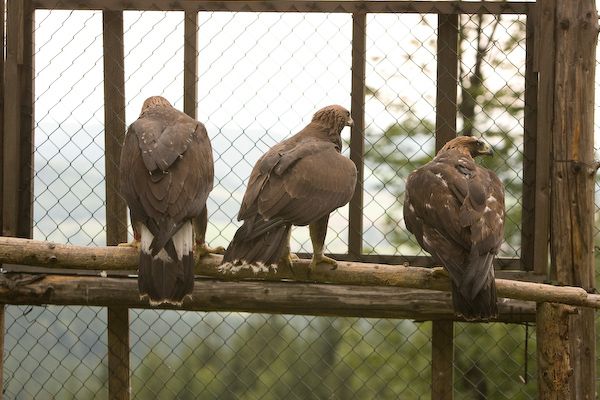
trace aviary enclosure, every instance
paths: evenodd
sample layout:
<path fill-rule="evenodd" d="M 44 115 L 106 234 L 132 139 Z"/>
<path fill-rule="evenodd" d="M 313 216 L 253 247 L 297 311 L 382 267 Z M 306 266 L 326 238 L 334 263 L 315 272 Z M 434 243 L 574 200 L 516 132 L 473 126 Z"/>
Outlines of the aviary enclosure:
<path fill-rule="evenodd" d="M 597 389 L 595 310 L 600 304 L 595 288 L 594 248 L 600 239 L 594 137 L 597 14 L 593 0 L 542 0 L 533 2 L 360 1 L 139 1 L 1 0 L 4 51 L 2 61 L 2 236 L 0 240 L 3 358 L 3 396 L 8 399 L 175 398 L 297 399 L 528 398 L 595 398 Z M 335 272 L 320 268 L 308 277 L 306 260 L 278 273 L 225 275 L 217 271 L 218 255 L 199 260 L 193 299 L 177 310 L 152 309 L 137 297 L 135 250 L 113 246 L 128 239 L 127 212 L 117 186 L 118 157 L 126 126 L 137 117 L 143 99 L 156 93 L 167 97 L 173 104 L 206 124 L 215 155 L 216 184 L 209 200 L 209 244 L 226 246 L 238 224 L 236 215 L 252 164 L 269 146 L 299 130 L 319 107 L 336 102 L 350 108 L 355 124 L 345 135 L 345 152 L 358 166 L 359 180 L 354 199 L 331 217 L 326 249 L 343 262 Z M 485 165 L 495 170 L 506 186 L 507 228 L 497 268 L 500 317 L 493 323 L 464 323 L 453 316 L 447 278 L 431 269 L 431 262 L 404 228 L 401 210 L 405 177 L 432 157 L 436 149 L 456 134 L 481 135 L 497 152 Z M 306 227 L 293 231 L 293 250 L 304 258 L 311 249 Z"/>

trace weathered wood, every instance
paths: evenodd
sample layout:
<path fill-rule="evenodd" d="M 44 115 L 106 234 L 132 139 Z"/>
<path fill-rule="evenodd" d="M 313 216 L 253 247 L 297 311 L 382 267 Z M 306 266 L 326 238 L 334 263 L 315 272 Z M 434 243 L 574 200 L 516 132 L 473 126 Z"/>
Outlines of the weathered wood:
<path fill-rule="evenodd" d="M 438 19 L 437 54 L 436 124 L 435 129 L 435 149 L 436 153 L 450 140 L 456 137 L 458 67 L 458 52 L 459 18 L 458 14 L 439 14 Z M 446 321 L 434 320 L 432 324 L 432 370 L 431 399 L 449 400 L 453 399 L 453 352 L 454 346 L 453 321 Z"/>
<path fill-rule="evenodd" d="M 364 140 L 365 118 L 365 79 L 366 57 L 366 13 L 353 13 L 352 38 L 352 64 L 351 111 L 354 124 L 351 129 L 350 150 L 350 159 L 355 163 L 357 170 L 357 181 L 354 194 L 349 204 L 348 249 L 349 254 L 356 257 L 362 253 L 363 239 L 363 208 L 364 186 Z"/>
<path fill-rule="evenodd" d="M 4 366 L 4 362 L 3 364 L 4 359 L 5 327 L 5 316 L 6 308 L 4 304 L 0 304 L 0 400 L 3 400 L 4 386 L 3 374 Z"/>
<path fill-rule="evenodd" d="M 19 223 L 18 219 L 20 199 L 19 193 L 20 171 L 20 121 L 20 82 L 24 48 L 23 46 L 24 4 L 21 0 L 9 0 L 7 4 L 7 33 L 5 73 L 4 110 L 5 111 L 3 145 L 3 186 L 2 190 L 3 202 L 2 227 L 4 236 L 17 236 Z"/>
<path fill-rule="evenodd" d="M 538 77 L 534 69 L 534 61 L 536 29 L 536 23 L 535 8 L 527 15 L 526 26 L 526 36 L 525 47 L 526 51 L 525 64 L 524 122 L 523 165 L 523 185 L 521 231 L 521 269 L 532 268 L 535 264 L 534 250 L 535 224 L 536 171 L 537 125 L 537 115 Z"/>
<path fill-rule="evenodd" d="M 219 255 L 209 255 L 197 260 L 196 275 L 212 277 L 222 280 L 235 281 L 246 279 L 259 279 L 267 281 L 293 280 L 300 282 L 314 282 L 349 285 L 391 286 L 446 291 L 450 291 L 450 281 L 442 268 L 426 268 L 406 266 L 349 262 L 338 262 L 338 268 L 332 271 L 329 265 L 319 264 L 315 270 L 308 271 L 309 259 L 300 260 L 293 263 L 293 269 L 279 268 L 276 272 L 272 269 L 268 271 L 254 271 L 250 269 L 241 269 L 235 273 L 222 271 L 218 268 L 223 257 Z M 0 263 L 29 265 L 102 271 L 121 270 L 136 270 L 139 258 L 139 251 L 130 247 L 89 247 L 60 244 L 17 238 L 0 237 Z M 497 292 L 499 297 L 541 302 L 547 301 L 596 308 L 600 308 L 600 295 L 590 294 L 581 288 L 502 279 L 496 279 Z M 504 271 L 498 271 L 496 276 L 500 276 Z"/>
<path fill-rule="evenodd" d="M 453 14 L 445 15 L 441 13 L 438 18 L 437 55 L 437 78 L 436 101 L 436 153 L 442 148 L 444 144 L 456 136 L 457 104 L 458 66 L 458 14 Z"/>
<path fill-rule="evenodd" d="M 125 115 L 124 48 L 123 13 L 119 11 L 103 11 L 104 88 L 105 132 L 105 177 L 106 199 L 106 239 L 108 245 L 115 245 L 127 241 L 127 211 L 126 204 L 120 194 L 119 185 L 119 167 L 121 148 L 126 130 Z M 108 307 L 108 362 L 109 376 L 108 383 L 109 399 L 126 400 L 130 399 L 129 380 L 129 328 L 128 309 L 120 305 Z"/>
<path fill-rule="evenodd" d="M 123 12 L 104 11 L 103 16 L 104 75 L 104 105 L 105 127 L 105 160 L 106 216 L 106 232 L 108 245 L 114 245 L 127 241 L 127 209 L 126 204 L 120 194 L 119 187 L 119 165 L 121 149 L 126 130 L 125 113 L 124 55 L 123 32 Z"/>
<path fill-rule="evenodd" d="M 6 20 L 5 16 L 6 4 L 5 0 L 0 0 L 0 47 L 2 50 L 0 54 L 0 188 L 3 188 L 4 154 L 4 149 L 3 145 L 4 139 L 4 89 L 5 85 L 4 78 L 5 56 L 6 48 L 5 37 L 6 39 L 5 24 Z M 4 304 L 0 304 L 0 400 L 3 400 L 4 386 L 3 376 L 4 362 L 5 315 L 5 308 Z M 3 211 L 3 196 L 0 196 L 0 220 L 2 219 Z"/>
<path fill-rule="evenodd" d="M 197 99 L 198 77 L 198 12 L 190 11 L 184 13 L 184 99 L 184 112 L 191 117 L 197 119 L 197 112 L 196 107 Z"/>
<path fill-rule="evenodd" d="M 23 20 L 22 41 L 23 45 L 22 62 L 20 66 L 19 98 L 20 102 L 20 142 L 19 149 L 20 153 L 19 193 L 18 225 L 17 232 L 18 237 L 33 238 L 33 200 L 34 164 L 33 160 L 34 154 L 34 129 L 35 125 L 34 112 L 34 103 L 35 99 L 34 90 L 35 85 L 34 78 L 34 55 L 35 51 L 34 38 L 35 25 L 33 8 L 30 0 L 23 0 Z"/>
<path fill-rule="evenodd" d="M 374 13 L 430 13 L 451 14 L 455 13 L 476 14 L 526 14 L 536 3 L 524 2 L 485 2 L 484 4 L 477 2 L 451 1 L 379 1 L 375 0 L 367 1 L 356 1 L 352 0 L 338 1 L 293 0 L 249 1 L 230 0 L 224 1 L 186 0 L 173 1 L 169 0 L 125 0 L 34 0 L 34 7 L 41 9 L 109 10 L 174 11 L 191 11 L 274 12 L 312 12 L 345 13 L 365 12 Z"/>
<path fill-rule="evenodd" d="M 453 362 L 454 348 L 453 344 L 454 334 L 452 321 L 434 320 L 432 326 L 432 373 L 431 400 L 451 400 L 453 397 Z"/>
<path fill-rule="evenodd" d="M 535 156 L 535 200 L 534 217 L 535 229 L 533 255 L 533 268 L 536 273 L 543 274 L 553 274 L 548 269 L 549 252 L 548 254 L 550 223 L 550 165 L 554 92 L 554 56 L 555 52 L 554 39 L 554 20 L 556 0 L 544 0 L 539 3 L 535 16 L 537 24 L 534 47 L 534 71 L 539 72 L 537 111 L 536 151 Z"/>
<path fill-rule="evenodd" d="M 593 231 L 594 211 L 594 181 L 596 170 L 594 162 L 594 112 L 596 52 L 598 29 L 598 16 L 594 0 L 558 0 L 556 4 L 555 29 L 555 77 L 552 137 L 551 214 L 551 260 L 556 269 L 556 276 L 559 283 L 577 286 L 590 290 L 595 286 L 595 276 Z M 569 329 L 569 341 L 574 374 L 571 383 L 571 396 L 575 399 L 595 399 L 596 379 L 595 324 L 593 310 L 580 310 L 579 314 L 571 318 Z"/>
<path fill-rule="evenodd" d="M 0 54 L 0 188 L 3 188 L 4 154 L 4 115 L 5 93 L 4 86 L 5 88 L 4 76 L 6 45 L 6 34 L 5 29 L 6 17 L 5 19 L 6 4 L 5 0 L 0 0 L 0 47 L 2 50 Z M 3 211 L 3 196 L 0 196 L 0 220 L 2 219 Z"/>
<path fill-rule="evenodd" d="M 129 323 L 128 308 L 117 304 L 107 307 L 108 354 L 109 392 L 110 399 L 121 400 L 126 400 L 130 398 L 129 347 Z"/>
<path fill-rule="evenodd" d="M 454 319 L 450 293 L 403 288 L 322 284 L 291 282 L 271 282 L 257 281 L 227 282 L 197 278 L 191 298 L 186 298 L 181 308 L 176 309 L 199 311 L 220 311 L 293 314 L 325 316 L 342 316 L 384 318 L 408 318 L 422 321 L 434 319 Z M 0 302 L 6 301 L 12 304 L 29 304 L 33 305 L 52 304 L 102 306 L 118 306 L 132 308 L 151 308 L 146 299 L 139 300 L 136 278 L 109 278 L 81 276 L 5 274 L 0 279 Z M 508 322 L 532 321 L 535 315 L 535 304 L 531 302 L 511 301 L 499 304 L 500 312 L 499 321 Z"/>
<path fill-rule="evenodd" d="M 538 377 L 538 398 L 546 400 L 563 400 L 571 398 L 571 393 L 569 383 L 573 370 L 571 365 L 572 359 L 569 349 L 569 315 L 576 312 L 575 308 L 563 305 L 550 303 L 539 303 L 537 307 L 536 325 L 537 347 Z"/>

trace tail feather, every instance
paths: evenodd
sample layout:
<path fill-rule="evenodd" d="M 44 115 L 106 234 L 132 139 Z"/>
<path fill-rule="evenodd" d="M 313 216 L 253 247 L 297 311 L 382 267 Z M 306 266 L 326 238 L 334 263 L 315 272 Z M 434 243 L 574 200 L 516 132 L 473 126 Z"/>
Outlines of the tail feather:
<path fill-rule="evenodd" d="M 165 303 L 176 305 L 181 305 L 185 296 L 190 295 L 193 289 L 194 279 L 193 232 L 191 228 L 191 223 L 187 222 L 166 244 L 164 248 L 154 254 L 150 245 L 153 241 L 153 236 L 148 229 L 143 228 L 141 234 L 142 249 L 141 250 L 138 277 L 138 286 L 141 297 L 148 297 L 151 305 L 157 305 Z"/>
<path fill-rule="evenodd" d="M 469 321 L 480 320 L 484 321 L 496 318 L 498 314 L 496 288 L 494 279 L 493 278 L 489 280 L 489 284 L 485 286 L 472 298 L 466 297 L 456 285 L 452 282 L 452 296 L 454 309 L 457 315 L 462 316 Z"/>
<path fill-rule="evenodd" d="M 235 263 L 258 264 L 270 265 L 277 264 L 284 252 L 286 247 L 291 225 L 286 224 L 282 221 L 262 221 L 257 218 L 249 222 L 245 221 L 235 234 L 224 255 L 223 259 L 223 263 Z"/>

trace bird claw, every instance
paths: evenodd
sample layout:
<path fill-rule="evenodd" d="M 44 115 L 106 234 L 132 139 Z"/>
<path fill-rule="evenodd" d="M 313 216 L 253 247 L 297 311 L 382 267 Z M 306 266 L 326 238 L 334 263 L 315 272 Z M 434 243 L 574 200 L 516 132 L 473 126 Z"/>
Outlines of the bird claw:
<path fill-rule="evenodd" d="M 310 264 L 309 265 L 309 270 L 311 271 L 315 270 L 318 264 L 321 263 L 326 263 L 331 265 L 331 270 L 333 270 L 337 269 L 337 261 L 329 257 L 323 256 L 314 256 L 313 257 Z"/>
<path fill-rule="evenodd" d="M 135 240 L 135 239 L 130 242 L 122 243 L 117 244 L 117 247 L 127 247 L 134 248 L 138 250 L 139 250 L 141 246 L 141 242 L 139 240 Z"/>
<path fill-rule="evenodd" d="M 205 243 L 196 243 L 196 250 L 200 258 L 209 254 L 224 254 L 225 250 L 224 246 L 210 247 Z"/>

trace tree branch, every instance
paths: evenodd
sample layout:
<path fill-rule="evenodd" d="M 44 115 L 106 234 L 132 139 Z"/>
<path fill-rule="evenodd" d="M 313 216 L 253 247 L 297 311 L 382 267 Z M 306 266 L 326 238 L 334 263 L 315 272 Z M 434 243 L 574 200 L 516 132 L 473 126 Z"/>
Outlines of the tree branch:
<path fill-rule="evenodd" d="M 310 260 L 301 260 L 294 262 L 292 270 L 285 268 L 255 271 L 249 268 L 242 269 L 235 273 L 224 271 L 219 267 L 221 256 L 211 255 L 196 261 L 196 274 L 224 281 L 236 281 L 248 279 L 279 282 L 289 280 L 308 283 L 323 283 L 343 285 L 387 286 L 444 291 L 451 291 L 448 275 L 440 268 L 426 268 L 352 262 L 338 262 L 337 270 L 331 270 L 329 265 L 320 264 L 314 271 L 309 271 L 308 267 Z M 138 262 L 138 250 L 128 247 L 89 247 L 68 245 L 25 239 L 0 237 L 0 262 L 7 264 L 22 264 L 54 268 L 88 270 L 112 271 L 135 270 Z M 503 279 L 495 279 L 499 297 L 538 302 L 553 302 L 585 307 L 600 308 L 600 295 L 589 294 L 582 288 L 552 285 Z"/>

